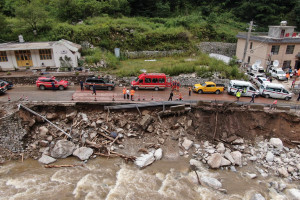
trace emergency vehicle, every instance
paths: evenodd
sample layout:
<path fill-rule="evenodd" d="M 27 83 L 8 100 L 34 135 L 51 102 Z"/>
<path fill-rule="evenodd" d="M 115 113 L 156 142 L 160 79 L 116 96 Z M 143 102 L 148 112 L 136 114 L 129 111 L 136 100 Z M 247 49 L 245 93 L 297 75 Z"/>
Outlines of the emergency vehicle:
<path fill-rule="evenodd" d="M 142 73 L 144 74 L 140 74 L 138 78 L 131 82 L 131 87 L 136 90 L 143 89 L 153 89 L 156 91 L 158 91 L 160 89 L 164 89 L 167 87 L 171 87 L 171 84 L 172 78 L 167 76 L 163 73 Z"/>
<path fill-rule="evenodd" d="M 228 86 L 227 92 L 231 95 L 235 95 L 238 90 L 240 90 L 242 92 L 241 96 L 247 96 L 251 97 L 253 94 L 254 93 L 255 95 L 259 95 L 259 91 L 255 89 L 255 87 L 249 82 L 237 80 L 231 80 Z"/>
<path fill-rule="evenodd" d="M 69 82 L 64 80 L 60 80 L 60 81 L 58 80 L 54 77 L 39 77 L 36 82 L 36 86 L 41 90 L 50 89 L 54 88 L 52 86 L 52 83 L 54 83 L 55 89 L 63 90 L 68 88 Z"/>
<path fill-rule="evenodd" d="M 286 90 L 282 84 L 270 83 L 265 83 L 261 85 L 259 89 L 260 95 L 266 98 L 270 98 L 281 99 L 287 100 L 287 101 L 291 99 L 292 97 L 292 93 L 291 93 L 287 90 Z"/>

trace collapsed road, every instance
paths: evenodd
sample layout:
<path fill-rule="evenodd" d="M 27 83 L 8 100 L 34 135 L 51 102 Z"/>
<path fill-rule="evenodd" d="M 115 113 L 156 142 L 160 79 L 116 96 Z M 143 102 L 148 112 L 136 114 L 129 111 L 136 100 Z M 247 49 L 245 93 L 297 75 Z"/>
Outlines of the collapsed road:
<path fill-rule="evenodd" d="M 243 199 L 251 199 L 261 197 L 267 199 L 276 196 L 282 196 L 288 199 L 296 199 L 300 188 L 296 186 L 300 178 L 300 148 L 299 144 L 300 126 L 300 118 L 296 111 L 288 112 L 284 109 L 271 110 L 268 106 L 256 105 L 247 106 L 234 103 L 200 102 L 196 104 L 170 105 L 134 108 L 133 109 L 120 106 L 106 106 L 95 103 L 71 103 L 64 104 L 53 104 L 41 103 L 33 104 L 27 103 L 25 108 L 30 107 L 36 114 L 20 107 L 19 111 L 11 112 L 0 120 L 1 133 L 0 138 L 0 158 L 3 163 L 13 159 L 24 160 L 31 157 L 48 168 L 83 167 L 86 160 L 95 160 L 99 157 L 110 158 L 119 158 L 130 165 L 134 164 L 142 170 L 151 165 L 169 160 L 179 160 L 184 157 L 186 165 L 191 165 L 191 171 L 188 175 L 195 187 L 204 188 L 217 191 L 214 197 L 219 198 L 234 195 L 234 191 L 226 182 L 226 178 L 221 179 L 211 174 L 207 169 L 219 169 L 234 172 L 240 171 L 240 175 L 250 180 L 259 180 L 259 183 L 250 182 L 254 185 L 259 184 L 264 190 L 256 189 L 249 194 L 244 192 L 239 193 Z M 66 164 L 61 164 L 61 158 L 76 157 L 78 161 Z M 110 192 L 105 195 L 107 199 L 112 199 Z M 273 176 L 279 178 L 269 182 Z M 42 119 L 39 115 L 44 116 L 47 120 Z M 3 186 L 5 191 L 10 188 Z M 114 187 L 120 187 L 117 183 Z M 198 189 L 192 189 L 192 193 Z M 165 199 L 176 199 L 171 197 Z"/>

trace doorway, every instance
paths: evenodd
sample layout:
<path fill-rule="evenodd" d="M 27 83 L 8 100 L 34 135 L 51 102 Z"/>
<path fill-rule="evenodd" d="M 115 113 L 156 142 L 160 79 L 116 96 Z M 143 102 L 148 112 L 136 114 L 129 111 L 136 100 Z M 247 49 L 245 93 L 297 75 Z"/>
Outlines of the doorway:
<path fill-rule="evenodd" d="M 17 50 L 19 51 L 15 51 L 15 54 L 17 62 L 18 67 L 29 67 L 33 66 L 32 57 L 31 59 L 31 54 L 30 50 Z"/>

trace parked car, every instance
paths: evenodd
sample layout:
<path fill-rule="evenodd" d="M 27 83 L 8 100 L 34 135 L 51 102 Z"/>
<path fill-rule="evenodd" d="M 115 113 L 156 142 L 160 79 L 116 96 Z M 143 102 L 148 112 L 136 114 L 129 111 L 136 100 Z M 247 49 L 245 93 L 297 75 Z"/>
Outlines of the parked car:
<path fill-rule="evenodd" d="M 0 94 L 4 94 L 7 90 L 8 83 L 4 81 L 0 80 Z"/>
<path fill-rule="evenodd" d="M 292 93 L 288 92 L 284 87 L 282 84 L 270 83 L 265 83 L 260 86 L 259 91 L 261 95 L 262 96 L 266 98 L 272 98 L 281 99 L 290 100 L 292 97 Z"/>
<path fill-rule="evenodd" d="M 253 77 L 254 79 L 255 73 L 253 72 L 248 72 L 246 73 L 245 73 L 249 80 L 250 81 L 252 81 Z"/>
<path fill-rule="evenodd" d="M 48 89 L 52 89 L 53 87 L 52 88 L 52 83 L 54 83 L 55 88 L 61 90 L 63 90 L 67 88 L 69 84 L 69 82 L 64 80 L 60 80 L 60 81 L 55 78 L 56 77 L 39 77 L 36 82 L 36 86 L 40 89 L 43 90 Z"/>
<path fill-rule="evenodd" d="M 286 80 L 286 73 L 280 68 L 273 68 L 271 74 L 271 76 L 279 80 Z"/>
<path fill-rule="evenodd" d="M 254 83 L 256 84 L 259 89 L 260 87 L 263 83 L 270 83 L 269 79 L 268 81 L 267 78 L 263 77 L 259 77 L 256 79 L 254 79 Z"/>
<path fill-rule="evenodd" d="M 203 84 L 195 84 L 193 88 L 193 91 L 200 94 L 205 93 L 214 93 L 219 94 L 224 91 L 224 84 L 216 84 L 213 82 L 206 82 Z"/>
<path fill-rule="evenodd" d="M 109 80 L 109 79 L 98 77 L 92 76 L 94 77 L 89 77 L 85 80 L 84 87 L 87 89 L 93 90 L 93 86 L 94 84 L 97 90 L 99 89 L 103 89 L 112 90 L 115 88 L 115 84 L 114 82 Z"/>
<path fill-rule="evenodd" d="M 160 89 L 164 89 L 167 87 L 171 87 L 172 78 L 167 76 L 163 73 L 142 73 L 144 74 L 140 74 L 138 78 L 131 82 L 131 87 L 136 90 L 141 89 L 153 89 L 157 91 Z"/>
<path fill-rule="evenodd" d="M 0 80 L 0 81 L 4 81 L 7 85 L 7 90 L 14 88 L 13 87 L 13 83 L 10 81 Z"/>
<path fill-rule="evenodd" d="M 233 95 L 235 95 L 238 90 L 242 90 L 242 92 L 241 96 L 249 96 L 251 97 L 254 92 L 257 95 L 259 95 L 259 91 L 255 89 L 255 88 L 250 82 L 237 80 L 231 80 L 228 86 L 227 90 L 228 94 Z"/>

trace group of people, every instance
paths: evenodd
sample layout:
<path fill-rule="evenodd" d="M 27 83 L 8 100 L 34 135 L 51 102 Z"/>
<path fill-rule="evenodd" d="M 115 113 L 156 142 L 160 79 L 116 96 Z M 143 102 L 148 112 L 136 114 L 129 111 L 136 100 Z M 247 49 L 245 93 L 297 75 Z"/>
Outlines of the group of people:
<path fill-rule="evenodd" d="M 180 87 L 180 82 L 175 80 L 176 81 L 172 81 L 171 85 L 172 91 L 176 90 L 179 91 Z"/>
<path fill-rule="evenodd" d="M 125 101 L 125 99 L 129 100 L 129 97 L 131 101 L 134 101 L 135 90 L 134 89 L 128 90 L 130 89 L 126 89 L 126 88 L 124 85 L 122 92 L 123 90 L 123 96 Z"/>
<path fill-rule="evenodd" d="M 239 89 L 237 90 L 236 95 L 237 101 L 238 103 L 241 96 L 243 92 L 244 94 L 246 91 L 245 92 L 246 88 L 244 88 L 244 91 Z M 254 103 L 255 97 L 256 99 L 256 95 L 254 92 L 251 96 L 251 98 L 250 103 Z"/>

